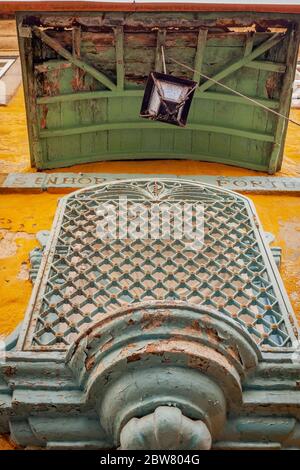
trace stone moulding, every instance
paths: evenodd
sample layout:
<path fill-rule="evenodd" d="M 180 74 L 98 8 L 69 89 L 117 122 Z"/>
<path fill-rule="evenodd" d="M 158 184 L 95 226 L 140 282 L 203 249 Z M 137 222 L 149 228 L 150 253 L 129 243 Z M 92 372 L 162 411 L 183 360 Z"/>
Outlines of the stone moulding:
<path fill-rule="evenodd" d="M 136 306 L 129 311 L 125 310 L 112 319 L 108 317 L 80 337 L 68 352 L 36 353 L 9 352 L 6 363 L 1 366 L 0 399 L 0 433 L 10 433 L 12 439 L 22 447 L 34 446 L 52 449 L 76 448 L 105 449 L 119 447 L 126 449 L 150 448 L 191 449 L 216 448 L 223 449 L 300 448 L 299 402 L 300 398 L 299 382 L 300 364 L 293 362 L 292 352 L 283 357 L 280 352 L 276 361 L 261 353 L 247 332 L 235 322 L 208 310 L 173 303 L 168 305 L 157 304 Z M 164 431 L 157 431 L 158 441 L 148 440 L 147 435 L 158 420 L 164 422 Z M 128 434 L 135 421 L 138 434 Z M 137 336 L 140 322 L 144 327 L 144 334 Z M 180 421 L 179 430 L 175 425 Z M 170 444 L 170 434 L 174 437 Z"/>
<path fill-rule="evenodd" d="M 116 298 L 122 300 L 123 291 L 107 300 L 103 293 L 101 299 L 106 302 L 106 311 L 98 316 L 98 310 L 84 329 L 80 319 L 77 324 L 80 333 L 64 344 L 57 340 L 33 347 L 24 341 L 30 324 L 34 333 L 30 338 L 49 337 L 49 329 L 60 332 L 57 328 L 70 320 L 63 308 L 77 292 L 69 296 L 65 288 L 81 280 L 81 294 L 88 297 L 68 315 L 78 315 L 99 292 L 89 292 L 102 278 L 93 277 L 93 285 L 87 275 L 95 269 L 92 263 L 82 275 L 82 260 L 78 253 L 86 252 L 93 243 L 91 239 L 94 201 L 98 196 L 111 198 L 112 194 L 127 193 L 132 197 L 181 198 L 189 193 L 213 207 L 215 201 L 219 208 L 213 219 L 208 217 L 208 225 L 239 205 L 231 224 L 240 219 L 244 229 L 236 243 L 243 247 L 243 235 L 250 241 L 257 265 L 253 264 L 248 247 L 236 252 L 236 259 L 250 271 L 247 285 L 228 297 L 229 305 L 248 288 L 251 277 L 250 267 L 254 266 L 253 290 L 260 279 L 266 283 L 268 273 L 281 287 L 274 291 L 287 309 L 288 303 L 267 240 L 252 207 L 243 196 L 204 184 L 166 180 L 139 180 L 108 183 L 74 193 L 63 200 L 43 255 L 43 261 L 38 273 L 32 300 L 17 343 L 18 332 L 8 339 L 6 358 L 0 363 L 0 433 L 10 433 L 11 438 L 21 447 L 33 446 L 50 449 L 212 449 L 262 449 L 300 448 L 300 356 L 288 317 L 277 314 L 278 322 L 286 328 L 286 346 L 259 343 L 260 321 L 265 321 L 263 339 L 279 328 L 273 326 L 259 314 L 250 329 L 236 314 L 232 316 L 210 304 L 192 302 L 196 291 L 190 284 L 189 270 L 186 276 L 187 295 L 184 301 L 167 298 L 127 302 L 115 308 Z M 77 213 L 82 222 L 87 205 L 88 242 L 76 235 Z M 38 322 L 42 323 L 49 313 L 58 317 L 49 327 L 34 329 Z M 229 247 L 224 246 L 222 255 L 231 254 L 235 246 L 232 242 Z M 229 288 L 224 280 L 218 278 L 220 292 Z M 116 262 L 110 266 L 105 256 L 106 273 L 115 270 Z M 219 241 L 211 241 L 211 245 L 202 249 L 217 249 Z M 202 280 L 194 263 L 193 268 L 198 283 Z M 207 241 L 211 240 L 216 227 L 211 227 Z M 164 276 L 164 269 L 159 261 L 159 277 Z M 232 290 L 237 278 L 234 274 L 230 281 Z M 61 288 L 53 288 L 52 275 Z M 166 245 L 162 253 L 172 249 L 172 245 Z M 125 263 L 137 256 L 134 251 Z M 97 257 L 95 250 L 87 260 Z M 250 312 L 254 296 L 248 302 Z M 210 274 L 207 266 L 201 273 Z M 216 254 L 213 267 L 221 255 Z M 215 284 L 216 279 L 213 274 L 210 281 Z M 144 248 L 139 247 L 137 253 L 143 253 Z M 197 299 L 201 301 L 201 287 Z M 272 294 L 262 298 L 273 299 Z M 49 306 L 43 310 L 43 301 Z M 81 249 L 76 245 L 83 240 Z M 224 272 L 221 264 L 218 273 Z M 70 268 L 74 275 L 68 277 Z M 70 219 L 74 227 L 70 231 Z M 73 259 L 73 247 L 77 261 Z M 277 304 L 272 300 L 274 310 Z"/>

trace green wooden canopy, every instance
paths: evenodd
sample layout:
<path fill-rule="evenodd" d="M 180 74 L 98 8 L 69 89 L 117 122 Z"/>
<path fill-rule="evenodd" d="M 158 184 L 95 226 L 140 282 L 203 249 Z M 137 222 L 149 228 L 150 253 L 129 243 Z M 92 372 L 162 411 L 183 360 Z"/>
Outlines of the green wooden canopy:
<path fill-rule="evenodd" d="M 280 169 L 287 125 L 287 121 L 213 82 L 201 77 L 202 73 L 284 115 L 288 116 L 299 41 L 299 16 L 281 13 L 150 11 L 105 12 L 75 13 L 19 13 L 17 17 L 28 121 L 32 163 L 38 169 L 59 167 L 102 160 L 113 160 L 167 158 L 193 159 L 230 164 L 271 173 Z M 187 126 L 183 128 L 140 118 L 139 114 L 146 80 L 151 71 L 162 71 L 161 45 L 165 51 L 167 72 L 174 76 L 196 80 L 200 83 L 192 102 Z M 178 65 L 173 59 L 189 67 Z"/>

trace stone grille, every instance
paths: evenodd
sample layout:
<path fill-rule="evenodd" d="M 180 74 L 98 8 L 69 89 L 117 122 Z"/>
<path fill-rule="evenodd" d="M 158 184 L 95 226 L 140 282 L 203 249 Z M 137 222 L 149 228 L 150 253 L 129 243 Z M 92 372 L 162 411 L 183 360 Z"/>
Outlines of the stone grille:
<path fill-rule="evenodd" d="M 169 300 L 180 300 L 214 309 L 222 315 L 229 316 L 245 327 L 257 343 L 263 348 L 291 346 L 291 327 L 289 323 L 285 295 L 274 274 L 274 266 L 252 207 L 248 199 L 234 193 L 203 184 L 169 180 L 131 180 L 105 184 L 73 193 L 62 200 L 61 207 L 53 227 L 50 244 L 46 252 L 46 261 L 41 267 L 38 278 L 39 283 L 27 316 L 27 333 L 23 345 L 25 349 L 61 350 L 67 348 L 79 334 L 96 322 L 105 314 L 137 302 L 147 302 Z M 197 202 L 204 206 L 205 223 L 204 228 L 204 245 L 196 251 L 187 249 L 185 239 L 121 239 L 107 240 L 99 238 L 96 230 L 99 219 L 97 212 L 100 203 L 106 201 L 116 206 L 119 196 L 125 196 L 131 201 L 146 203 L 165 201 Z"/>

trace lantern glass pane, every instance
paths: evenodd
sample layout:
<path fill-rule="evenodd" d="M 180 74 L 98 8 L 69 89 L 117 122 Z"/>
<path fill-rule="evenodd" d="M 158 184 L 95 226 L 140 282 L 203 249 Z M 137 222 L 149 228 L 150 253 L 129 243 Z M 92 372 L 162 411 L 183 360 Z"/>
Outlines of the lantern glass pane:
<path fill-rule="evenodd" d="M 161 81 L 160 84 L 163 91 L 163 95 L 164 99 L 173 101 L 177 102 L 181 102 L 185 97 L 189 90 L 189 88 L 185 86 L 174 84 L 169 82 L 165 82 Z"/>

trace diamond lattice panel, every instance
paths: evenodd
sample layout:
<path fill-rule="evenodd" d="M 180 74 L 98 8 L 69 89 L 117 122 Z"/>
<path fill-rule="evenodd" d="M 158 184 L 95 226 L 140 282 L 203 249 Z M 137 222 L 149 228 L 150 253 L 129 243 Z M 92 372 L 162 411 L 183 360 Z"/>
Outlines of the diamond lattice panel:
<path fill-rule="evenodd" d="M 189 182 L 166 180 L 132 180 L 111 183 L 79 191 L 63 198 L 52 231 L 51 239 L 45 255 L 45 260 L 40 270 L 32 300 L 27 316 L 26 332 L 22 345 L 23 349 L 64 350 L 87 328 L 100 319 L 103 314 L 115 311 L 129 304 L 162 300 L 178 300 L 208 307 L 234 319 L 246 328 L 256 342 L 264 348 L 291 346 L 293 338 L 292 329 L 288 319 L 290 307 L 269 250 L 266 245 L 250 200 L 237 194 L 207 185 Z M 99 205 L 105 201 L 115 208 L 119 203 L 120 196 L 127 196 L 129 203 L 140 202 L 146 206 L 145 217 L 152 203 L 198 203 L 204 207 L 204 245 L 196 250 L 187 248 L 186 239 L 118 238 L 107 240 L 101 238 L 97 229 L 99 221 Z M 171 221 L 178 225 L 175 214 Z"/>

